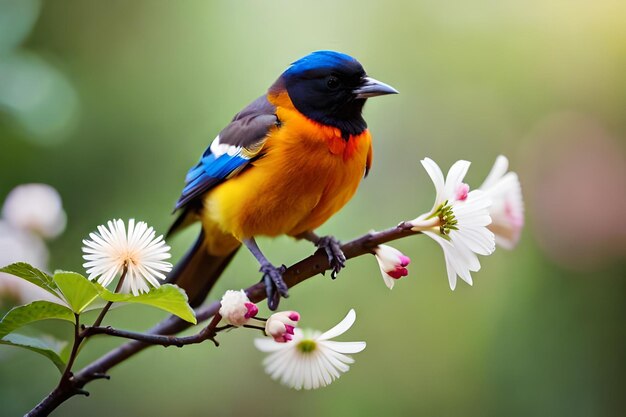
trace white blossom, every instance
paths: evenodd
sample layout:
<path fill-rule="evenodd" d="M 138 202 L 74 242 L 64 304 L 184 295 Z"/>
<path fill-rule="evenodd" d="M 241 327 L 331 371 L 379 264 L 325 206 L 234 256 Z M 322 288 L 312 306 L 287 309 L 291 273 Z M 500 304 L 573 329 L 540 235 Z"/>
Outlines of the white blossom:
<path fill-rule="evenodd" d="M 6 198 L 2 211 L 3 218 L 15 227 L 35 233 L 45 238 L 54 238 L 61 234 L 65 228 L 66 224 L 66 215 L 63 209 L 61 198 L 57 191 L 51 186 L 44 184 L 33 183 L 20 185 L 14 188 Z"/>
<path fill-rule="evenodd" d="M 493 201 L 489 211 L 492 221 L 488 228 L 495 234 L 495 240 L 498 245 L 507 249 L 513 249 L 518 243 L 524 223 L 524 207 L 520 183 L 516 172 L 507 172 L 508 166 L 508 159 L 504 156 L 500 154 L 497 158 L 489 174 L 483 183 L 479 188 Z"/>
<path fill-rule="evenodd" d="M 492 203 L 487 194 L 479 190 L 470 191 L 468 185 L 462 182 L 471 164 L 467 161 L 457 161 L 450 169 L 445 179 L 441 170 L 437 164 L 429 158 L 425 158 L 421 162 L 434 183 L 436 191 L 436 198 L 432 209 L 410 222 L 414 231 L 420 231 L 435 240 L 442 247 L 446 264 L 449 284 L 451 289 L 455 289 L 458 276 L 472 286 L 471 272 L 476 272 L 481 268 L 477 255 L 490 255 L 495 249 L 494 235 L 488 228 L 491 221 L 489 214 L 489 209 Z"/>
<path fill-rule="evenodd" d="M 366 342 L 340 342 L 329 340 L 346 332 L 354 324 L 357 314 L 351 309 L 345 318 L 338 325 L 323 333 L 316 331 L 295 329 L 293 340 L 286 343 L 280 343 L 268 338 L 255 339 L 255 345 L 261 351 L 271 353 L 264 360 L 265 371 L 274 379 L 287 386 L 297 389 L 314 389 L 328 385 L 333 381 L 349 370 L 349 365 L 355 362 L 348 354 L 360 353 L 366 346 Z"/>
<path fill-rule="evenodd" d="M 0 266 L 5 266 L 17 262 L 26 262 L 40 269 L 46 269 L 48 257 L 48 251 L 41 237 L 23 229 L 17 228 L 4 220 L 0 220 Z M 34 301 L 44 300 L 59 303 L 63 303 L 59 298 L 54 296 L 47 291 L 23 279 L 7 273 L 0 273 L 0 298 L 10 299 L 19 304 L 25 304 Z"/>
<path fill-rule="evenodd" d="M 160 287 L 160 280 L 167 278 L 164 274 L 172 270 L 172 264 L 164 260 L 171 258 L 169 251 L 170 247 L 164 243 L 162 235 L 155 239 L 155 231 L 144 222 L 135 223 L 134 219 L 129 219 L 128 230 L 122 220 L 108 221 L 107 226 L 98 226 L 98 232 L 89 234 L 90 239 L 83 240 L 83 257 L 87 262 L 83 265 L 86 269 L 90 280 L 98 279 L 98 283 L 106 287 L 126 268 L 127 272 L 120 291 L 126 293 L 132 292 L 134 296 L 150 290 L 150 286 Z"/>

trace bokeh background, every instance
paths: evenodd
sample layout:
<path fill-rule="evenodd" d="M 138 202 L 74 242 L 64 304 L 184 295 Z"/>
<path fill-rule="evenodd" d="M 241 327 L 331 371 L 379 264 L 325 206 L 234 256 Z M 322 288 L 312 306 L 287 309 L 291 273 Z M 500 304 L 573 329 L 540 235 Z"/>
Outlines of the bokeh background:
<path fill-rule="evenodd" d="M 98 225 L 114 217 L 143 219 L 163 233 L 173 219 L 170 213 L 187 170 L 233 114 L 265 90 L 289 63 L 315 49 L 336 49 L 357 57 L 372 76 L 394 85 L 402 94 L 371 100 L 364 111 L 375 139 L 375 165 L 353 201 L 320 230 L 345 240 L 413 217 L 429 209 L 435 193 L 418 160 L 428 155 L 447 169 L 457 158 L 473 161 L 468 183 L 478 187 L 498 154 L 506 154 L 522 180 L 528 222 L 517 250 L 484 258 L 473 288 L 461 282 L 454 293 L 448 287 L 442 253 L 436 243 L 418 236 L 395 245 L 413 258 L 409 275 L 388 292 L 371 257 L 355 259 L 334 283 L 320 276 L 295 288 L 281 306 L 301 311 L 304 326 L 325 329 L 339 321 L 352 306 L 358 313 L 357 323 L 342 340 L 367 340 L 368 346 L 348 373 L 325 390 L 298 393 L 274 382 L 262 372 L 262 354 L 251 345 L 256 334 L 245 330 L 222 335 L 219 350 L 208 343 L 183 349 L 154 347 L 111 371 L 112 380 L 92 382 L 90 398 L 76 397 L 59 408 L 55 415 L 241 416 L 600 416 L 623 415 L 626 291 L 626 3 L 620 0 L 434 1 L 138 1 L 131 2 L 0 0 L 0 201 L 18 184 L 36 182 L 50 184 L 60 192 L 67 215 L 67 231 L 49 243 L 49 268 L 81 270 L 81 240 Z M 3 345 L 0 349 L 0 416 L 22 415 L 57 384 L 58 371 L 43 357 Z M 242 250 L 212 295 L 247 286 L 259 279 L 253 258 Z M 165 316 L 146 308 L 128 307 L 113 310 L 108 321 L 119 327 L 142 331 Z M 260 241 L 270 259 L 289 264 L 311 253 L 310 245 L 281 238 Z M 91 342 L 79 357 L 79 367 L 119 342 L 101 338 Z M 190 230 L 170 240 L 176 260 L 191 243 L 197 230 Z M 50 324 L 39 327 L 60 337 L 70 336 L 68 325 Z"/>

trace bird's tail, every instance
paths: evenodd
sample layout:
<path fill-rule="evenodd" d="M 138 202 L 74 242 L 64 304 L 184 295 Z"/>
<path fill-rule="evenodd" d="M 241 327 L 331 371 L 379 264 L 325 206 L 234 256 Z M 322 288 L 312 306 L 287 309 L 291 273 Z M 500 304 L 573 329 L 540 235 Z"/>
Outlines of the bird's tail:
<path fill-rule="evenodd" d="M 175 266 L 168 276 L 167 282 L 175 284 L 184 289 L 188 295 L 189 303 L 192 307 L 196 307 L 203 302 L 214 285 L 234 256 L 240 246 L 236 246 L 233 250 L 226 254 L 222 255 L 211 255 L 207 249 L 204 231 L 201 231 L 195 243 L 186 254 Z"/>

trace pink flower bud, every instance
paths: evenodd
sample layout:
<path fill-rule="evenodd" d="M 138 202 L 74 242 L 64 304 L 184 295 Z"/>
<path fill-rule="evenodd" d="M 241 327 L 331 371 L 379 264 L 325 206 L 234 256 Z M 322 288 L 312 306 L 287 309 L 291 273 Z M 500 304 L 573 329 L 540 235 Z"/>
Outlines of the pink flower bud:
<path fill-rule="evenodd" d="M 251 303 L 245 292 L 242 290 L 238 291 L 228 290 L 222 298 L 219 313 L 228 324 L 235 326 L 241 326 L 245 324 L 258 313 L 258 307 L 253 303 Z"/>
<path fill-rule="evenodd" d="M 385 284 L 391 289 L 394 285 L 394 281 L 408 275 L 408 269 L 406 268 L 410 263 L 410 258 L 406 256 L 396 249 L 390 246 L 384 245 L 379 245 L 375 250 L 375 255 L 379 265 Z"/>
<path fill-rule="evenodd" d="M 243 316 L 247 319 L 249 319 L 256 316 L 258 313 L 258 308 L 254 303 L 248 302 L 243 304 L 246 307 L 247 311 L 245 315 Z"/>
<path fill-rule="evenodd" d="M 279 312 L 272 315 L 266 322 L 265 333 L 269 336 L 273 337 L 276 342 L 283 343 L 287 342 L 293 339 L 294 331 L 296 325 L 300 318 L 300 314 L 294 311 L 287 311 L 283 312 Z"/>

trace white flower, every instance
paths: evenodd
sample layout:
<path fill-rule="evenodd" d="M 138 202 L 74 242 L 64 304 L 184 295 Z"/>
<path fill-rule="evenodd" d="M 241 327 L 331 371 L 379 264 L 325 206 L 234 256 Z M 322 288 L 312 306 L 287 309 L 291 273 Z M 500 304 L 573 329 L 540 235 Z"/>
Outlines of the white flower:
<path fill-rule="evenodd" d="M 98 278 L 98 283 L 104 286 L 108 286 L 117 275 L 127 268 L 127 272 L 120 291 L 125 293 L 132 292 L 134 296 L 150 290 L 149 284 L 155 287 L 161 286 L 158 279 L 163 280 L 166 273 L 172 269 L 172 264 L 163 260 L 170 258 L 170 247 L 165 244 L 162 235 L 155 239 L 155 231 L 144 222 L 135 223 L 134 219 L 130 219 L 127 232 L 124 222 L 120 220 L 108 221 L 108 227 L 98 225 L 98 233 L 90 233 L 91 240 L 83 239 L 83 257 L 87 262 L 83 265 L 87 270 L 90 280 Z"/>
<path fill-rule="evenodd" d="M 18 186 L 11 191 L 5 200 L 2 212 L 4 218 L 15 227 L 30 231 L 40 235 L 45 238 L 55 238 L 63 232 L 66 224 L 66 215 L 62 207 L 61 199 L 57 191 L 49 185 L 33 183 Z"/>
<path fill-rule="evenodd" d="M 266 322 L 265 329 L 265 333 L 269 336 L 273 337 L 274 341 L 281 343 L 285 343 L 293 339 L 293 337 L 297 323 L 300 319 L 300 314 L 295 311 L 284 311 L 272 314 Z"/>
<path fill-rule="evenodd" d="M 0 266 L 5 266 L 17 262 L 26 262 L 40 269 L 45 269 L 47 264 L 48 256 L 48 251 L 44 242 L 39 236 L 28 231 L 15 227 L 6 221 L 0 219 Z M 0 273 L 0 299 L 7 298 L 18 302 L 18 304 L 25 304 L 33 301 L 44 300 L 50 301 L 58 303 L 63 303 L 59 298 L 54 296 L 47 291 L 25 280 L 12 275 L 4 273 Z"/>
<path fill-rule="evenodd" d="M 228 289 L 222 298 L 219 313 L 228 324 L 235 326 L 241 326 L 245 324 L 258 313 L 258 309 L 256 305 L 250 301 L 244 290 L 236 291 Z"/>
<path fill-rule="evenodd" d="M 40 269 L 46 269 L 49 255 L 46 245 L 43 240 L 38 236 L 26 230 L 15 227 L 8 222 L 0 219 L 0 266 L 4 266 L 16 262 L 26 262 Z"/>
<path fill-rule="evenodd" d="M 489 211 L 491 201 L 485 193 L 479 190 L 469 191 L 469 186 L 462 182 L 470 165 L 468 161 L 458 161 L 451 167 L 445 180 L 442 172 L 438 165 L 431 159 L 427 158 L 421 161 L 432 180 L 435 186 L 437 195 L 433 209 L 410 222 L 414 230 L 422 232 L 436 241 L 443 249 L 450 288 L 454 290 L 456 286 L 457 275 L 472 286 L 471 272 L 477 272 L 480 268 L 480 264 L 476 255 L 490 255 L 495 249 L 495 242 L 494 235 L 487 227 L 491 222 Z"/>
<path fill-rule="evenodd" d="M 366 346 L 366 342 L 342 342 L 329 340 L 342 334 L 352 326 L 356 318 L 355 312 L 351 309 L 345 318 L 333 328 L 323 333 L 316 331 L 303 331 L 296 328 L 293 340 L 287 343 L 279 343 L 267 338 L 255 339 L 255 345 L 259 350 L 271 353 L 264 361 L 265 370 L 273 379 L 278 380 L 283 384 L 296 389 L 314 389 L 328 385 L 333 381 L 349 370 L 349 364 L 355 363 L 353 359 L 346 355 L 361 352 Z"/>
<path fill-rule="evenodd" d="M 488 228 L 495 234 L 495 240 L 497 244 L 507 249 L 513 249 L 518 242 L 521 234 L 521 230 L 524 224 L 524 207 L 520 183 L 517 174 L 513 172 L 506 172 L 508 168 L 508 160 L 505 156 L 499 155 L 489 174 L 479 189 L 483 190 L 488 197 L 493 201 L 489 211 L 492 221 Z"/>
<path fill-rule="evenodd" d="M 384 282 L 390 290 L 392 289 L 396 280 L 408 275 L 408 271 L 406 267 L 410 264 L 410 258 L 406 256 L 398 250 L 388 245 L 380 245 L 374 250 L 376 259 L 378 262 Z"/>

